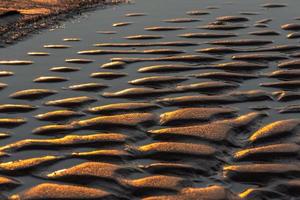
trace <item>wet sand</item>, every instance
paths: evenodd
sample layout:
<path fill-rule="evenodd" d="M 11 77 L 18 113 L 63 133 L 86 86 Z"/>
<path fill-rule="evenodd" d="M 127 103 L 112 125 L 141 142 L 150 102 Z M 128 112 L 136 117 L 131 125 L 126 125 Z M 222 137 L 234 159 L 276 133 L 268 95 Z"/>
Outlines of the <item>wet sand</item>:
<path fill-rule="evenodd" d="M 21 39 L 28 35 L 30 33 L 39 31 L 40 29 L 44 29 L 54 25 L 58 24 L 59 21 L 62 21 L 75 15 L 78 15 L 85 11 L 98 7 L 112 5 L 120 3 L 125 3 L 127 0 L 112 0 L 114 1 L 106 0 L 54 0 L 32 0 L 24 1 L 8 0 L 4 0 L 0 2 L 0 36 L 1 46 L 8 44 Z"/>
<path fill-rule="evenodd" d="M 62 28 L 42 32 L 18 43 L 0 49 L 0 184 L 2 199 L 63 199 L 188 200 L 264 200 L 280 200 L 299 199 L 300 177 L 299 163 L 300 95 L 299 24 L 299 1 L 290 0 L 269 4 L 263 0 L 234 0 L 230 3 L 222 0 L 201 1 L 187 0 L 137 0 L 135 4 L 124 4 L 88 12 L 85 16 L 63 22 Z"/>

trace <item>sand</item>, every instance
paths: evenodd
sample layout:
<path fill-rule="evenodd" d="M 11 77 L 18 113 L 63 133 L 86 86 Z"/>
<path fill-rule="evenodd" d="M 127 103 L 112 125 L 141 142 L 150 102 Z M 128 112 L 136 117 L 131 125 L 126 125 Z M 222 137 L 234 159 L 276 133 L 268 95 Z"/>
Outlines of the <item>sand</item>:
<path fill-rule="evenodd" d="M 25 1 L 11 0 L 2 0 L 0 3 L 0 46 L 4 46 L 12 43 L 16 41 L 20 40 L 26 36 L 31 33 L 36 32 L 41 29 L 47 28 L 54 25 L 63 20 L 72 16 L 79 14 L 83 11 L 89 10 L 101 6 L 106 6 L 123 2 L 126 2 L 126 0 L 29 0 Z"/>

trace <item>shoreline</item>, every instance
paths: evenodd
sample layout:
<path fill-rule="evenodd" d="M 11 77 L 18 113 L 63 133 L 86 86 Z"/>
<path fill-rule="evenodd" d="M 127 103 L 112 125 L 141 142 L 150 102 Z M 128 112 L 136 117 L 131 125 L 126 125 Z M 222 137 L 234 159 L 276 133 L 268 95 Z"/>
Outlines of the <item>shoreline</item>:
<path fill-rule="evenodd" d="M 10 45 L 27 37 L 37 32 L 42 29 L 45 29 L 58 24 L 63 21 L 77 15 L 79 15 L 83 12 L 89 11 L 96 8 L 119 4 L 122 3 L 128 3 L 128 0 L 33 0 L 22 2 L 15 0 L 5 0 L 0 2 L 0 47 L 4 47 Z"/>

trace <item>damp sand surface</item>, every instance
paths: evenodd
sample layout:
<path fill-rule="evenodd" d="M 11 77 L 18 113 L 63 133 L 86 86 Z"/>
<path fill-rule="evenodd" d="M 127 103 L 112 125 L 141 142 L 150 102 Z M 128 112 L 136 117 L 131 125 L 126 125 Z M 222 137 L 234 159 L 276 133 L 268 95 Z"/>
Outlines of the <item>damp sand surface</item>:
<path fill-rule="evenodd" d="M 1 45 L 9 44 L 17 40 L 19 40 L 31 33 L 39 31 L 39 29 L 44 29 L 54 25 L 57 25 L 59 21 L 69 18 L 74 15 L 79 15 L 82 11 L 86 11 L 93 8 L 126 2 L 124 1 L 120 1 L 94 0 L 90 1 L 86 0 L 30 0 L 26 1 L 8 0 L 4 0 L 0 2 L 0 35 Z"/>
<path fill-rule="evenodd" d="M 122 4 L 104 9 L 95 9 L 61 23 L 57 29 L 46 29 L 24 40 L 0 49 L 0 176 L 1 198 L 20 199 L 140 199 L 209 199 L 213 200 L 226 199 L 297 199 L 299 195 L 300 164 L 299 159 L 300 102 L 299 61 L 295 55 L 299 54 L 298 37 L 289 37 L 299 29 L 299 2 L 290 0 L 272 3 L 261 0 L 234 0 L 230 3 L 219 0 L 206 1 L 180 0 L 137 0 L 129 4 Z M 13 13 L 7 16 L 31 17 L 34 15 Z M 50 2 L 35 0 L 34 6 L 45 5 Z M 57 9 L 62 7 L 44 6 L 43 8 Z"/>

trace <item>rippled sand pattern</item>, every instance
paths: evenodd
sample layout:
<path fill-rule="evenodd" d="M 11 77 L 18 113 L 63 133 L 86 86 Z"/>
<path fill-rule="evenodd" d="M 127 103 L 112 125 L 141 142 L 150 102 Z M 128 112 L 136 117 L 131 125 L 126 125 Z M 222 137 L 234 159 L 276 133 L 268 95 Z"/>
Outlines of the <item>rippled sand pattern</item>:
<path fill-rule="evenodd" d="M 261 0 L 205 1 L 183 0 L 137 0 L 135 3 L 93 12 L 86 18 L 78 18 L 79 23 L 66 22 L 65 28 L 43 33 L 18 44 L 0 50 L 0 90 L 1 94 L 0 111 L 0 199 L 23 200 L 60 199 L 197 200 L 235 200 L 240 199 L 259 200 L 268 199 L 287 200 L 300 198 L 300 164 L 299 160 L 300 144 L 300 62 L 299 55 L 300 3 L 296 1 L 288 1 L 273 3 Z"/>

